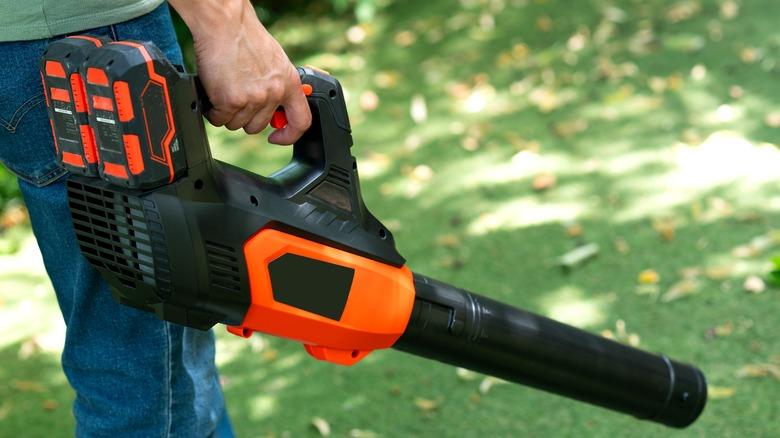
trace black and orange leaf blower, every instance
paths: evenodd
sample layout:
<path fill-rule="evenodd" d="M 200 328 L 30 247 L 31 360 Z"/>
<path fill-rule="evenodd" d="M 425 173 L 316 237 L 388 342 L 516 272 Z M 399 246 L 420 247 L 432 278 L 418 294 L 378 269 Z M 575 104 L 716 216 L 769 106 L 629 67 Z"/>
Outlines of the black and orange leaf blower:
<path fill-rule="evenodd" d="M 352 138 L 342 90 L 336 78 L 310 68 L 298 68 L 313 118 L 312 126 L 294 146 L 291 163 L 267 178 L 211 158 L 202 115 L 206 102 L 194 76 L 171 64 L 152 43 L 78 36 L 52 42 L 39 63 L 58 157 L 71 174 L 67 183 L 72 222 L 82 253 L 114 289 L 115 298 L 121 303 L 150 311 L 165 320 L 205 330 L 220 322 L 233 334 L 245 337 L 256 331 L 302 342 L 307 352 L 318 359 L 351 366 L 376 349 L 392 348 L 524 384 L 670 426 L 683 428 L 697 419 L 706 404 L 706 380 L 698 368 L 624 345 L 412 272 L 396 249 L 392 234 L 368 210 L 361 199 L 357 164 L 350 152 Z M 277 128 L 285 124 L 283 113 L 278 111 L 272 124 Z"/>

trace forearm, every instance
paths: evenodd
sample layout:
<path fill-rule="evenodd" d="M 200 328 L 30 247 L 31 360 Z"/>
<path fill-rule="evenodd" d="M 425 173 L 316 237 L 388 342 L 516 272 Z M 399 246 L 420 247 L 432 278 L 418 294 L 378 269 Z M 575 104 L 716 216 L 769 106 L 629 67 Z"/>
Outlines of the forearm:
<path fill-rule="evenodd" d="M 262 26 L 257 17 L 249 0 L 167 0 L 170 4 L 182 18 L 196 39 L 203 34 L 222 35 L 227 35 L 239 29 L 244 25 Z"/>

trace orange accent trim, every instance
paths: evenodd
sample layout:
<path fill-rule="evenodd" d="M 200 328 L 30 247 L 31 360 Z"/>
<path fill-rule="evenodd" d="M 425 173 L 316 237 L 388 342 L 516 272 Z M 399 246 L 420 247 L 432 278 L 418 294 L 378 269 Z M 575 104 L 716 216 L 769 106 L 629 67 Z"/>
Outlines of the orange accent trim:
<path fill-rule="evenodd" d="M 302 90 L 305 96 L 309 96 L 313 93 L 313 89 L 312 85 L 308 84 L 302 84 Z"/>
<path fill-rule="evenodd" d="M 67 38 L 74 38 L 87 40 L 93 42 L 93 45 L 94 43 L 96 47 L 101 47 L 102 43 L 99 39 L 85 35 L 73 35 L 75 36 L 70 36 Z"/>
<path fill-rule="evenodd" d="M 45 63 L 45 71 L 47 76 L 64 78 L 66 77 L 64 67 L 60 62 L 51 60 L 47 60 Z"/>
<path fill-rule="evenodd" d="M 114 82 L 113 88 L 119 120 L 122 122 L 128 122 L 134 118 L 134 112 L 128 82 L 118 80 Z"/>
<path fill-rule="evenodd" d="M 77 154 L 65 151 L 62 151 L 62 161 L 67 164 L 77 167 L 83 168 L 85 167 L 84 162 L 81 156 Z"/>
<path fill-rule="evenodd" d="M 281 129 L 288 125 L 288 121 L 286 115 L 283 109 L 280 109 L 275 111 L 269 124 L 275 129 Z"/>
<path fill-rule="evenodd" d="M 52 134 L 53 139 L 55 148 L 55 153 L 58 154 L 59 154 L 59 150 L 57 137 L 55 131 L 54 124 L 53 126 L 53 122 L 50 118 L 50 123 Z"/>
<path fill-rule="evenodd" d="M 52 100 L 55 100 L 65 102 L 70 102 L 70 97 L 69 92 L 65 89 L 52 87 L 50 90 L 51 92 L 51 96 Z"/>
<path fill-rule="evenodd" d="M 103 162 L 104 165 L 103 172 L 108 175 L 127 180 L 128 178 L 127 172 L 124 166 L 118 164 L 107 162 Z"/>
<path fill-rule="evenodd" d="M 41 77 L 42 85 L 44 93 L 46 105 L 48 107 L 50 107 L 49 96 L 48 96 L 46 83 L 42 72 L 39 72 Z"/>
<path fill-rule="evenodd" d="M 87 163 L 94 164 L 97 160 L 96 144 L 94 138 L 94 132 L 91 130 L 89 125 L 80 125 L 80 132 L 84 153 Z"/>
<path fill-rule="evenodd" d="M 87 76 L 86 78 L 88 83 L 96 85 L 107 86 L 109 85 L 109 82 L 106 73 L 101 69 L 93 67 L 89 67 L 87 70 Z"/>
<path fill-rule="evenodd" d="M 74 100 L 74 104 L 76 111 L 81 113 L 86 112 L 88 108 L 84 87 L 83 81 L 80 74 L 74 73 L 70 75 L 71 90 L 73 94 Z"/>
<path fill-rule="evenodd" d="M 141 44 L 128 41 L 117 41 L 112 43 L 126 45 L 138 49 L 145 60 L 150 81 L 157 83 L 162 86 L 165 98 L 166 116 L 168 126 L 168 130 L 162 141 L 162 149 L 165 155 L 165 160 L 169 170 L 169 183 L 174 181 L 174 172 L 171 154 L 169 147 L 172 141 L 176 131 L 172 111 L 168 87 L 165 77 L 155 72 L 152 59 L 145 47 Z M 147 135 L 148 141 L 151 141 L 151 137 Z"/>
<path fill-rule="evenodd" d="M 123 135 L 123 141 L 125 149 L 127 162 L 131 173 L 135 175 L 141 174 L 144 170 L 144 164 L 143 157 L 141 153 L 139 136 L 137 135 L 127 134 L 129 135 Z"/>
<path fill-rule="evenodd" d="M 108 97 L 105 97 L 96 95 L 92 95 L 92 105 L 94 109 L 98 110 L 113 111 L 114 109 L 112 100 Z"/>
<path fill-rule="evenodd" d="M 244 245 L 244 254 L 247 264 L 251 294 L 251 304 L 240 327 L 232 327 L 231 333 L 245 335 L 254 330 L 303 342 L 308 352 L 319 359 L 346 365 L 356 363 L 372 350 L 391 347 L 403 333 L 410 317 L 415 295 L 412 273 L 406 266 L 398 268 L 332 247 L 311 241 L 273 229 L 263 229 L 246 241 Z M 268 267 L 269 263 L 287 253 L 291 253 L 354 269 L 354 276 L 349 296 L 340 320 L 336 321 L 274 300 Z"/>

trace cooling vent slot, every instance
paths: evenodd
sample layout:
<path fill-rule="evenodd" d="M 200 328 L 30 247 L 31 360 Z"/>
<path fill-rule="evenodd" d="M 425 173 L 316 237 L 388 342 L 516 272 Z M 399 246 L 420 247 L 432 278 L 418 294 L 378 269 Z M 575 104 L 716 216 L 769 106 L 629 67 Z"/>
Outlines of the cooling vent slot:
<path fill-rule="evenodd" d="M 338 166 L 332 165 L 329 170 L 326 180 L 346 188 L 350 188 L 350 173 L 346 170 Z"/>
<path fill-rule="evenodd" d="M 210 283 L 211 287 L 221 291 L 233 294 L 241 292 L 241 280 L 239 266 L 239 262 L 236 249 L 232 247 L 206 240 L 205 245 Z"/>
<path fill-rule="evenodd" d="M 143 201 L 135 197 L 69 180 L 68 185 L 69 204 L 73 223 L 79 245 L 83 254 L 96 268 L 110 271 L 124 287 L 135 289 L 140 282 L 155 287 L 158 294 L 164 295 L 170 293 L 170 275 L 161 223 L 147 219 L 148 216 L 159 217 L 151 201 Z"/>

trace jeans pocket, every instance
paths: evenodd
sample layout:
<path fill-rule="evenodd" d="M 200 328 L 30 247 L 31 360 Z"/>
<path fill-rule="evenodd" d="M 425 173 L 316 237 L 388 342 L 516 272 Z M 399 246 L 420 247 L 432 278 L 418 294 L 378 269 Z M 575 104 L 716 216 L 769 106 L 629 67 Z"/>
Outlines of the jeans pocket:
<path fill-rule="evenodd" d="M 56 163 L 52 134 L 45 107 L 45 99 L 38 70 L 38 61 L 48 43 L 45 39 L 23 42 L 0 43 L 0 59 L 5 60 L 0 65 L 0 162 L 20 178 L 38 186 L 49 184 L 67 172 Z"/>

